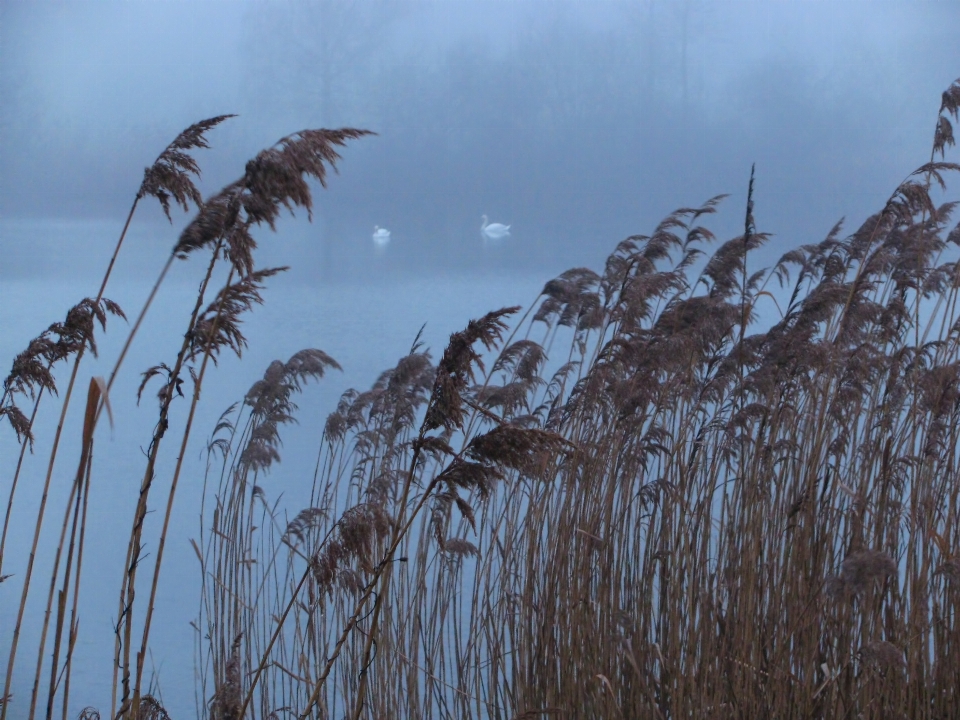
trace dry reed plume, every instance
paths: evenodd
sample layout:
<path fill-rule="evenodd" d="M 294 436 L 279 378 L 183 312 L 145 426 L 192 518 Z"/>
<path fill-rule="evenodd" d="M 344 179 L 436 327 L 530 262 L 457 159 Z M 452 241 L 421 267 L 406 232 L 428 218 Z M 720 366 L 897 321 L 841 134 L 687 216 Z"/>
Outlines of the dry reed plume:
<path fill-rule="evenodd" d="M 707 250 L 717 240 L 704 224 L 722 199 L 673 212 L 649 234 L 629 237 L 616 247 L 601 271 L 576 268 L 549 282 L 513 330 L 507 321 L 519 308 L 495 310 L 454 334 L 436 366 L 417 338 L 409 353 L 365 391 L 348 390 L 325 422 L 309 506 L 286 515 L 269 473 L 280 457 L 282 428 L 296 419 L 296 396 L 338 364 L 316 348 L 273 362 L 243 398 L 222 415 L 207 444 L 207 481 L 197 554 L 204 579 L 195 627 L 199 717 L 223 720 L 246 718 L 679 718 L 683 717 L 952 718 L 960 714 L 960 264 L 960 234 L 946 180 L 960 166 L 946 160 L 960 108 L 960 80 L 943 93 L 930 159 L 897 187 L 880 211 L 847 236 L 838 223 L 824 239 L 790 250 L 769 270 L 752 267 L 768 235 L 756 229 L 752 172 L 742 234 Z M 246 347 L 240 320 L 262 300 L 263 282 L 280 269 L 257 269 L 252 228 L 274 224 L 282 208 L 312 207 L 308 177 L 323 183 L 339 147 L 363 131 L 306 131 L 283 140 L 248 163 L 244 176 L 208 200 L 182 234 L 172 257 L 207 251 L 207 271 L 176 358 L 147 370 L 141 390 L 159 378 L 159 413 L 131 526 L 118 609 L 114 716 L 128 720 L 167 717 L 142 682 L 154 598 L 180 464 L 172 475 L 147 604 L 137 595 L 143 525 L 171 402 L 191 402 L 177 457 L 183 457 L 208 360 Z M 1 406 L 54 389 L 51 367 L 61 356 L 53 327 L 16 359 Z M 198 203 L 198 195 L 166 178 L 198 169 L 172 154 L 166 166 L 147 175 L 163 205 Z M 89 441 L 108 384 L 103 381 L 88 393 Z M 91 466 L 85 454 L 71 501 L 75 518 Z M 98 299 L 85 306 L 87 328 L 112 309 Z M 30 421 L 7 409 L 19 438 L 29 444 Z M 51 674 L 47 716 L 58 688 Z M 778 315 L 766 328 L 757 321 L 761 313 Z M 208 283 L 228 277 L 217 293 Z"/>
<path fill-rule="evenodd" d="M 838 224 L 825 239 L 787 252 L 769 272 L 749 265 L 768 235 L 755 229 L 752 177 L 744 233 L 705 255 L 715 237 L 703 224 L 721 199 L 673 213 L 650 234 L 622 241 L 600 272 L 576 268 L 551 281 L 484 373 L 473 378 L 450 367 L 479 369 L 482 353 L 463 354 L 469 335 L 457 335 L 436 372 L 418 346 L 366 392 L 348 391 L 327 421 L 310 505 L 288 520 L 274 503 L 267 462 L 254 469 L 245 461 L 256 419 L 236 406 L 223 419 L 209 444 L 213 513 L 197 547 L 205 578 L 197 629 L 198 669 L 204 698 L 236 697 L 228 713 L 220 701 L 197 708 L 203 717 L 322 717 L 624 718 L 641 717 L 952 717 L 960 707 L 960 628 L 957 624 L 960 487 L 956 470 L 960 390 L 957 301 L 960 230 L 949 222 L 955 203 L 933 200 L 957 165 L 945 161 L 960 100 L 960 83 L 943 96 L 931 159 L 898 187 L 881 211 L 845 238 Z M 780 319 L 758 333 L 755 320 L 763 304 Z"/>

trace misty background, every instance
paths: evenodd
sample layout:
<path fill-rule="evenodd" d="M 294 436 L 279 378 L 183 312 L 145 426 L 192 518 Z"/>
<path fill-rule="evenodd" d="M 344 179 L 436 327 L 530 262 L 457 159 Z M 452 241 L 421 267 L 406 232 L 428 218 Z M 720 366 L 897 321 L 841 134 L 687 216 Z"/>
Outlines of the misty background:
<path fill-rule="evenodd" d="M 636 0 L 632 2 L 346 0 L 314 2 L 141 1 L 120 2 L 2 2 L 0 10 L 0 362 L 9 364 L 35 335 L 96 289 L 145 169 L 184 127 L 222 113 L 239 114 L 209 133 L 211 149 L 197 152 L 205 196 L 240 176 L 247 160 L 285 135 L 307 128 L 351 126 L 379 133 L 350 143 L 326 190 L 316 192 L 313 223 L 302 213 L 256 233 L 260 266 L 289 265 L 291 271 L 270 280 L 265 302 L 243 326 L 250 342 L 242 361 L 225 357 L 205 383 L 164 565 L 151 658 L 168 709 L 176 719 L 194 714 L 191 647 L 199 590 L 199 569 L 187 539 L 198 535 L 204 441 L 224 408 L 241 397 L 272 360 L 318 346 L 344 365 L 301 398 L 300 425 L 284 429 L 283 461 L 262 484 L 293 516 L 307 499 L 323 420 L 347 387 L 365 388 L 409 350 L 419 328 L 436 358 L 450 333 L 489 309 L 532 302 L 546 281 L 572 266 L 601 267 L 606 256 L 628 235 L 650 233 L 665 214 L 727 192 L 731 195 L 705 223 L 723 240 L 741 233 L 750 165 L 756 162 L 755 221 L 774 238 L 749 262 L 767 266 L 795 245 L 819 241 L 842 216 L 849 232 L 880 207 L 905 176 L 929 159 L 940 94 L 960 73 L 960 4 L 953 2 L 704 2 L 700 0 Z M 75 679 L 74 716 L 85 704 L 108 704 L 113 623 L 125 542 L 155 412 L 152 395 L 137 407 L 138 372 L 175 355 L 203 268 L 178 263 L 135 343 L 112 397 L 116 426 L 99 428 L 91 511 L 104 531 L 88 538 L 94 569 L 85 578 L 79 651 L 85 674 Z M 189 216 L 175 210 L 171 227 L 152 198 L 141 204 L 106 295 L 134 314 Z M 37 424 L 37 454 L 27 458 L 3 571 L 15 576 L 0 586 L 0 667 L 4 666 L 24 567 L 58 406 L 47 402 Z M 82 403 L 74 403 L 65 431 L 41 547 L 15 678 L 15 697 L 28 695 L 56 528 L 77 453 Z M 101 361 L 85 357 L 79 380 L 109 372 L 127 329 L 113 318 L 99 341 Z M 8 426 L 0 427 L 0 502 L 5 503 L 19 448 Z M 503 241 L 483 242 L 480 215 L 513 226 Z M 378 249 L 370 238 L 375 224 L 392 231 L 390 245 Z M 157 475 L 168 480 L 175 459 L 171 442 Z M 170 427 L 182 427 L 184 407 L 178 405 Z"/>
<path fill-rule="evenodd" d="M 144 2 L 3 3 L 0 18 L 0 218 L 123 218 L 145 168 L 181 128 L 200 119 L 227 112 L 240 115 L 211 134 L 212 150 L 200 154 L 205 190 L 212 192 L 241 174 L 246 160 L 281 137 L 304 128 L 353 126 L 380 134 L 352 143 L 328 191 L 320 195 L 314 224 L 298 221 L 281 233 L 296 244 L 305 279 L 369 277 L 370 234 L 377 223 L 394 233 L 390 269 L 421 273 L 508 268 L 553 273 L 582 263 L 596 267 L 623 236 L 649 231 L 666 212 L 729 192 L 718 228 L 736 233 L 751 163 L 757 162 L 757 222 L 776 235 L 775 250 L 820 239 L 842 215 L 855 224 L 880 207 L 905 174 L 927 159 L 941 91 L 960 73 L 960 53 L 954 31 L 960 22 L 957 3 L 835 2 L 706 2 L 690 0 L 614 2 L 341 0 L 336 2 Z M 481 213 L 513 227 L 509 251 L 483 256 L 478 233 Z M 3 238 L 6 274 L 36 271 L 31 251 Z"/>

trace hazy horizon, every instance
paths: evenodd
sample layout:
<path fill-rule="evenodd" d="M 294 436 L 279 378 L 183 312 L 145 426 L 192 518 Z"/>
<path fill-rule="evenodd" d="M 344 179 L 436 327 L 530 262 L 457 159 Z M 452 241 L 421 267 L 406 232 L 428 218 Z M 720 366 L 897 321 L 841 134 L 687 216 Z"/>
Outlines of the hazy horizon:
<path fill-rule="evenodd" d="M 956 4 L 620 2 L 594 4 L 522 2 L 334 2 L 330 3 L 6 3 L 0 11 L 0 159 L 0 218 L 123 220 L 144 169 L 183 126 L 223 112 L 239 115 L 211 133 L 211 150 L 198 153 L 206 194 L 241 175 L 246 160 L 284 135 L 311 127 L 363 127 L 379 134 L 351 143 L 328 189 L 318 195 L 313 226 L 301 217 L 284 231 L 306 239 L 297 256 L 328 268 L 331 277 L 362 274 L 374 224 L 392 230 L 394 262 L 417 273 L 475 268 L 481 213 L 514 226 L 505 266 L 535 270 L 547 261 L 563 266 L 599 263 L 623 236 L 648 232 L 666 213 L 722 193 L 731 195 L 713 225 L 721 237 L 738 232 L 751 163 L 757 163 L 756 215 L 759 228 L 775 234 L 768 254 L 820 238 L 844 215 L 850 229 L 879 208 L 904 176 L 927 159 L 941 91 L 960 73 L 960 53 L 949 32 L 960 20 Z M 137 222 L 163 220 L 158 209 L 143 208 Z"/>

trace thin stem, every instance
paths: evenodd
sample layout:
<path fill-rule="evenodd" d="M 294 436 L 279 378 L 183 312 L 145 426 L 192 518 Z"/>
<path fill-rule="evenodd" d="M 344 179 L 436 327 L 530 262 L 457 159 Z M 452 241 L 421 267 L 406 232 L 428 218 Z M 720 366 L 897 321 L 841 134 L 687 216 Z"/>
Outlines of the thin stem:
<path fill-rule="evenodd" d="M 387 567 L 380 580 L 380 589 L 375 600 L 370 627 L 361 658 L 361 672 L 357 694 L 357 700 L 352 720 L 358 720 L 363 708 L 370 660 L 370 656 L 378 629 L 379 617 L 382 606 L 387 593 L 392 571 L 392 558 L 393 550 L 383 560 Z M 414 449 L 404 486 L 397 508 L 397 521 L 394 526 L 394 533 L 391 539 L 391 547 L 395 549 L 400 544 L 400 524 L 408 498 L 416 468 L 420 455 L 420 444 L 423 440 L 425 432 L 422 427 L 418 438 L 419 442 L 414 443 Z"/>
<path fill-rule="evenodd" d="M 72 369 L 51 451 L 40 505 L 38 512 L 33 541 L 25 575 L 19 608 L 10 650 L 3 692 L 0 697 L 6 697 L 10 692 L 18 642 L 27 600 L 49 489 L 66 414 L 69 406 L 73 388 L 86 345 L 82 345 L 78 351 Z M 139 194 L 132 204 L 122 231 L 110 260 L 95 301 L 97 304 L 101 300 L 114 266 L 115 260 L 121 248 L 140 198 Z M 0 707 L 0 720 L 6 720 L 8 703 L 3 703 Z M 46 632 L 46 626 L 39 642 L 42 650 Z M 34 413 L 31 418 L 31 427 L 36 414 L 36 408 L 39 404 L 39 395 Z M 8 516 L 13 497 L 12 489 L 8 505 Z M 5 522 L 4 535 L 7 528 Z"/>
<path fill-rule="evenodd" d="M 16 467 L 14 474 L 6 508 L 2 533 L 0 536 L 0 575 L 2 575 L 2 568 L 4 553 L 5 543 L 11 515 L 15 492 L 17 487 L 26 451 L 28 447 L 28 443 L 25 438 L 21 444 Z M 32 429 L 39 408 L 40 402 L 44 389 L 41 387 L 38 391 L 29 422 Z"/>
<path fill-rule="evenodd" d="M 73 599 L 70 623 L 70 633 L 65 664 L 65 673 L 62 716 L 62 720 L 67 720 L 68 705 L 73 655 L 76 643 L 79 624 L 78 615 L 78 609 L 80 585 L 87 516 L 92 464 L 92 460 L 88 464 L 83 495 L 83 507 L 81 519 L 80 534 L 77 553 L 77 564 L 74 579 Z"/>
<path fill-rule="evenodd" d="M 192 334 L 202 307 L 207 287 L 217 261 L 223 242 L 222 237 L 214 247 L 207 270 L 201 284 L 196 302 L 176 361 L 170 371 L 160 408 L 160 415 L 149 448 L 147 463 L 141 485 L 128 547 L 124 576 L 122 583 L 117 627 L 118 637 L 115 658 L 114 683 L 118 671 L 122 670 L 122 681 L 123 695 L 120 708 L 116 713 L 111 712 L 115 717 L 126 713 L 130 705 L 131 694 L 130 681 L 131 670 L 130 659 L 132 628 L 132 614 L 135 598 L 135 584 L 141 546 L 140 542 L 147 511 L 147 499 L 154 480 L 154 472 L 162 438 L 168 426 L 169 409 L 176 392 L 176 387 L 187 352 L 192 342 Z M 123 656 L 121 661 L 119 653 L 121 643 L 119 635 L 121 626 L 123 630 L 122 646 Z"/>
<path fill-rule="evenodd" d="M 143 671 L 143 660 L 146 654 L 164 549 L 177 487 L 197 406 L 199 401 L 202 384 L 211 354 L 212 343 L 218 328 L 227 293 L 223 293 L 218 310 L 206 342 L 200 370 L 195 382 L 191 403 L 171 484 L 162 528 L 158 544 L 150 594 L 147 606 L 142 640 L 138 660 L 133 705 L 135 718 L 139 705 L 141 684 Z M 234 277 L 235 269 L 231 268 L 224 288 L 229 288 Z"/>
<path fill-rule="evenodd" d="M 155 283 L 136 320 L 128 335 L 123 347 L 115 363 L 107 382 L 107 390 L 108 394 L 119 371 L 135 336 L 170 268 L 175 258 L 175 254 L 171 252 Z M 113 673 L 111 696 L 111 717 L 115 716 L 120 647 L 119 625 L 118 621 L 114 655 L 115 659 Z M 130 566 L 130 549 L 128 545 L 128 550 L 124 565 L 125 571 Z M 123 590 L 121 590 L 121 597 L 118 618 L 122 617 L 123 611 Z"/>
<path fill-rule="evenodd" d="M 428 485 L 413 510 L 409 518 L 400 531 L 396 533 L 395 538 L 385 554 L 384 558 L 374 571 L 374 576 L 355 605 L 355 611 L 348 621 L 322 671 L 315 684 L 315 688 L 305 708 L 300 715 L 300 720 L 304 720 L 318 700 L 320 692 L 344 644 L 361 616 L 364 605 L 373 593 L 376 585 L 388 566 L 392 564 L 393 556 L 409 529 L 430 496 L 440 482 L 439 473 Z"/>
<path fill-rule="evenodd" d="M 32 544 L 28 560 L 20 602 L 9 654 L 3 696 L 7 696 L 10 692 L 17 648 L 29 593 L 30 583 L 38 546 L 57 451 L 64 424 L 66 413 L 79 367 L 79 362 L 84 350 L 82 346 L 73 367 L 57 427 L 49 461 L 36 522 Z M 4 703 L 0 708 L 0 720 L 5 720 L 8 703 Z M 41 637 L 39 645 L 42 653 L 45 633 Z"/>

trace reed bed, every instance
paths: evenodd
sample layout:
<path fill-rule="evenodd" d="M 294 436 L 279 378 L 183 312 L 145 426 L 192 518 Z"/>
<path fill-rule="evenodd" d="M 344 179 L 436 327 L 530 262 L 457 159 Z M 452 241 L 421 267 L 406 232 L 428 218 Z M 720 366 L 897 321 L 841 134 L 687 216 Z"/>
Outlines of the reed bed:
<path fill-rule="evenodd" d="M 723 198 L 673 212 L 650 233 L 622 240 L 601 270 L 575 268 L 550 281 L 532 307 L 495 310 L 455 333 L 437 362 L 419 341 L 367 391 L 348 390 L 325 423 L 308 507 L 283 508 L 268 475 L 280 456 L 282 428 L 296 419 L 298 394 L 337 364 L 321 350 L 308 349 L 272 363 L 248 392 L 224 413 L 208 439 L 203 524 L 195 547 L 203 575 L 196 622 L 197 715 L 201 718 L 656 718 L 955 718 L 960 711 L 960 314 L 960 232 L 946 180 L 960 165 L 946 161 L 960 107 L 960 80 L 943 93 L 930 160 L 903 180 L 877 214 L 847 235 L 839 223 L 824 239 L 790 250 L 770 269 L 755 267 L 767 234 L 755 228 L 752 173 L 742 235 L 719 244 L 705 224 Z M 256 267 L 252 227 L 273 223 L 282 207 L 311 206 L 307 176 L 323 182 L 338 147 L 363 131 L 309 131 L 285 139 L 248 164 L 244 177 L 205 202 L 180 192 L 201 207 L 170 257 L 206 250 L 209 269 L 175 362 L 148 370 L 143 383 L 160 380 L 159 415 L 136 508 L 118 606 L 114 718 L 164 718 L 167 713 L 142 680 L 166 526 L 164 522 L 149 584 L 138 571 L 154 468 L 172 402 L 193 402 L 178 456 L 183 457 L 204 372 L 223 350 L 242 351 L 241 316 L 262 300 L 262 285 L 276 270 Z M 82 459 L 59 541 L 65 556 L 59 595 L 45 716 L 66 689 L 55 681 L 61 664 L 69 675 L 76 619 L 65 620 L 67 601 L 77 594 L 94 424 L 110 383 L 90 384 Z M 60 331 L 52 328 L 4 383 L 3 409 L 27 444 L 32 421 L 7 398 L 49 390 Z M 169 521 L 179 464 L 164 501 Z M 100 296 L 85 312 L 104 322 Z M 228 279 L 212 297 L 207 284 L 225 273 Z"/>

